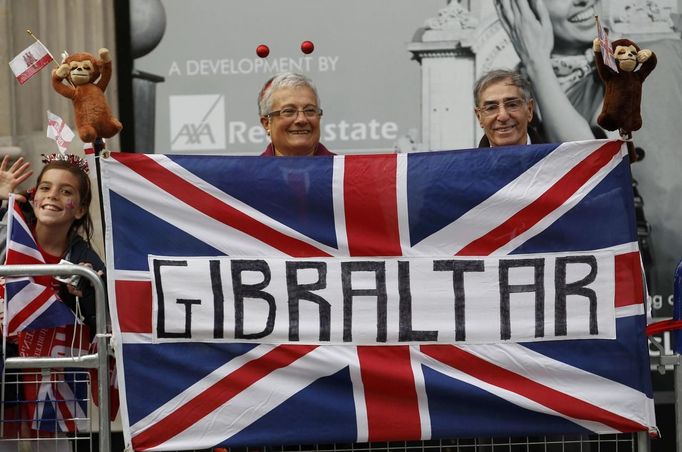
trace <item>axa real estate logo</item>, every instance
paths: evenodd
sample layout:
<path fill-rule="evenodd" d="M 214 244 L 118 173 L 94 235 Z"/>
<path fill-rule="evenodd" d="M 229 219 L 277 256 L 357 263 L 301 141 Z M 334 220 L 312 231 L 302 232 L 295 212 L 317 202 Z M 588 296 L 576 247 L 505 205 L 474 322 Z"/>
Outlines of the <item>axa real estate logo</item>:
<path fill-rule="evenodd" d="M 224 94 L 209 94 L 207 95 L 175 95 L 169 97 L 171 151 L 190 151 L 221 150 L 225 149 L 225 109 Z"/>

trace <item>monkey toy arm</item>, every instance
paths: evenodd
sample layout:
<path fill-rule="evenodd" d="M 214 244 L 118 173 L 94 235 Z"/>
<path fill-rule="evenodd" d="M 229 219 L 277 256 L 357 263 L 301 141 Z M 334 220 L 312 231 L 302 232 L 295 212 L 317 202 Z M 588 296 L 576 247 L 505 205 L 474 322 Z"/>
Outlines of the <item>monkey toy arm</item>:
<path fill-rule="evenodd" d="M 614 77 L 616 73 L 603 62 L 603 57 L 601 51 L 601 47 L 599 39 L 595 38 L 593 42 L 593 49 L 595 56 L 595 62 L 598 74 L 603 81 L 607 81 Z"/>
<path fill-rule="evenodd" d="M 643 49 L 638 52 L 637 57 L 638 62 L 642 63 L 642 65 L 637 73 L 638 73 L 641 81 L 642 81 L 653 71 L 656 66 L 657 62 L 657 58 L 655 53 L 648 49 Z"/>
<path fill-rule="evenodd" d="M 75 93 L 75 88 L 69 85 L 62 83 L 63 79 L 67 77 L 70 69 L 68 64 L 61 64 L 58 69 L 53 70 L 52 75 L 52 85 L 55 91 L 63 96 L 73 100 Z"/>
<path fill-rule="evenodd" d="M 112 64 L 110 55 L 109 50 L 105 48 L 101 48 L 98 52 L 102 63 L 101 72 L 99 79 L 96 84 L 100 89 L 104 92 L 110 81 L 112 74 Z"/>

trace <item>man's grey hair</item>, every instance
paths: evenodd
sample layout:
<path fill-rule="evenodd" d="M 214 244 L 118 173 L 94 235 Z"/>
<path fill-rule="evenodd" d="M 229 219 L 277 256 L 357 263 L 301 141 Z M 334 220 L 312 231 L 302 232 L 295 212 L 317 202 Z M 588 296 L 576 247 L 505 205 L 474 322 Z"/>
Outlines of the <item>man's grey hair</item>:
<path fill-rule="evenodd" d="M 519 72 L 507 69 L 495 69 L 484 74 L 475 82 L 473 91 L 475 104 L 476 108 L 480 106 L 480 96 L 483 90 L 492 84 L 504 81 L 509 81 L 511 85 L 518 87 L 522 91 L 523 100 L 527 102 L 531 99 L 531 92 L 530 83 L 526 77 L 519 73 Z"/>
<path fill-rule="evenodd" d="M 258 96 L 259 116 L 266 116 L 271 113 L 272 103 L 272 96 L 275 91 L 282 88 L 307 87 L 311 89 L 315 96 L 317 107 L 321 109 L 320 100 L 316 88 L 311 80 L 307 77 L 301 74 L 292 72 L 284 72 L 275 75 L 265 83 Z"/>

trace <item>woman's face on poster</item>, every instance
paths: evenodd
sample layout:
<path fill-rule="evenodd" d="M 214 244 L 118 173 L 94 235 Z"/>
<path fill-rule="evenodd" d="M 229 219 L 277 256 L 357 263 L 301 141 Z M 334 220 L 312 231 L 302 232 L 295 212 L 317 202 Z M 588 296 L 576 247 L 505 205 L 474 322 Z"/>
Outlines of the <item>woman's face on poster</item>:
<path fill-rule="evenodd" d="M 585 49 L 585 44 L 591 44 L 596 35 L 595 15 L 598 15 L 598 11 L 600 4 L 600 0 L 543 0 L 548 11 L 553 27 L 555 39 L 555 51 L 569 50 L 574 49 L 581 52 Z"/>

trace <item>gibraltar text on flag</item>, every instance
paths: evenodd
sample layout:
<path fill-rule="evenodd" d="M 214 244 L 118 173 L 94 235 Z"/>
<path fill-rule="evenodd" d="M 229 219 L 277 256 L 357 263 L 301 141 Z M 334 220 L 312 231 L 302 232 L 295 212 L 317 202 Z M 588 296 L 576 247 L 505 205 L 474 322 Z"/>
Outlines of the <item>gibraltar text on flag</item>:
<path fill-rule="evenodd" d="M 10 67 L 20 84 L 24 84 L 29 79 L 50 63 L 54 59 L 47 49 L 40 41 L 36 41 L 9 62 Z"/>
<path fill-rule="evenodd" d="M 315 444 L 564 433 L 610 433 L 655 430 L 645 323 L 644 293 L 634 218 L 630 168 L 622 141 L 597 141 L 425 153 L 292 158 L 205 156 L 113 153 L 101 161 L 105 205 L 108 290 L 116 347 L 124 434 L 137 451 L 273 444 Z"/>

